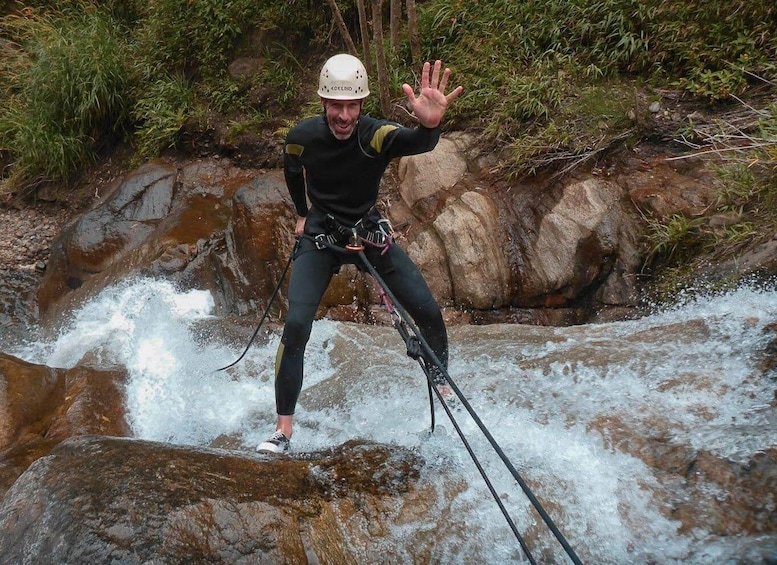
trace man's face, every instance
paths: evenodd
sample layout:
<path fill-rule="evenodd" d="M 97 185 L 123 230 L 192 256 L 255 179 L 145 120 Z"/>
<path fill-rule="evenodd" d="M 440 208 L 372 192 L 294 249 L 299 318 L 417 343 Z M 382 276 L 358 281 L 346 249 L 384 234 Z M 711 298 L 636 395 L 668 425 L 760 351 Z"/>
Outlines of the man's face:
<path fill-rule="evenodd" d="M 334 136 L 340 140 L 346 140 L 351 136 L 356 126 L 361 110 L 362 104 L 362 100 L 340 100 L 322 99 L 326 114 L 327 123 Z"/>

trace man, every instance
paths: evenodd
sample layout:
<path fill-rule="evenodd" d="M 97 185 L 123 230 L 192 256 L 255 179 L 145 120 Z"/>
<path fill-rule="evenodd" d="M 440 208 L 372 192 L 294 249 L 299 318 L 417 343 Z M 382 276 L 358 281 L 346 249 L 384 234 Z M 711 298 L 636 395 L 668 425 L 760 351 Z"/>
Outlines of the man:
<path fill-rule="evenodd" d="M 392 159 L 433 150 L 439 139 L 441 121 L 449 102 L 462 93 L 461 85 L 445 96 L 450 69 L 441 70 L 441 61 L 424 64 L 418 97 L 407 83 L 403 87 L 409 108 L 420 124 L 415 128 L 407 128 L 385 120 L 378 120 L 361 114 L 364 99 L 369 95 L 368 78 L 363 65 L 356 57 L 341 53 L 327 60 L 320 73 L 318 94 L 323 104 L 324 114 L 301 122 L 289 131 L 284 145 L 284 169 L 286 182 L 297 213 L 295 234 L 302 237 L 296 253 L 288 290 L 289 309 L 276 359 L 275 392 L 278 418 L 275 433 L 257 448 L 262 451 L 281 452 L 288 450 L 292 432 L 293 416 L 303 380 L 303 358 L 316 311 L 333 275 L 345 263 L 359 264 L 359 254 L 344 249 L 352 240 L 354 229 L 375 245 L 366 245 L 365 255 L 405 310 L 412 316 L 421 333 L 441 362 L 447 366 L 447 335 L 441 312 L 419 270 L 399 246 L 393 244 L 384 220 L 375 209 L 381 177 Z M 431 367 L 435 383 L 445 383 L 441 376 Z"/>

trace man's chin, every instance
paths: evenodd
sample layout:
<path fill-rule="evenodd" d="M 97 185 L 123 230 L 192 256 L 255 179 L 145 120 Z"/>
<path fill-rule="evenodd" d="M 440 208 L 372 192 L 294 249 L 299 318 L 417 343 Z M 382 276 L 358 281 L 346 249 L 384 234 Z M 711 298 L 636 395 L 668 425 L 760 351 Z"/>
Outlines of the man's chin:
<path fill-rule="evenodd" d="M 350 138 L 353 133 L 355 128 L 352 126 L 346 129 L 330 126 L 330 130 L 333 134 L 338 140 L 346 140 Z"/>

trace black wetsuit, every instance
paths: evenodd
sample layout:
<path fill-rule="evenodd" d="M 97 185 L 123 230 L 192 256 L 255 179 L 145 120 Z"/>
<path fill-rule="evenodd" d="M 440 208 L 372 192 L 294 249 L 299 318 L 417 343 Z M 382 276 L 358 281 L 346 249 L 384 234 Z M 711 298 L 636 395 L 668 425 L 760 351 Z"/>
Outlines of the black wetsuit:
<path fill-rule="evenodd" d="M 356 130 L 347 140 L 338 140 L 329 129 L 324 115 L 301 121 L 288 133 L 284 149 L 284 170 L 287 185 L 298 215 L 306 217 L 305 235 L 333 234 L 333 227 L 352 227 L 362 220 L 379 218 L 374 209 L 382 176 L 392 158 L 426 152 L 434 148 L 439 138 L 439 128 L 406 128 L 391 122 L 361 116 Z M 332 277 L 344 263 L 358 264 L 359 256 L 352 252 L 341 252 L 328 248 L 319 249 L 309 238 L 302 238 L 296 254 L 288 289 L 289 308 L 276 362 L 275 392 L 278 415 L 294 414 L 303 379 L 303 359 L 315 314 Z M 398 245 L 393 243 L 383 255 L 379 249 L 366 247 L 365 254 L 393 294 L 415 322 L 423 336 L 442 363 L 447 366 L 447 334 L 440 309 L 416 265 Z"/>

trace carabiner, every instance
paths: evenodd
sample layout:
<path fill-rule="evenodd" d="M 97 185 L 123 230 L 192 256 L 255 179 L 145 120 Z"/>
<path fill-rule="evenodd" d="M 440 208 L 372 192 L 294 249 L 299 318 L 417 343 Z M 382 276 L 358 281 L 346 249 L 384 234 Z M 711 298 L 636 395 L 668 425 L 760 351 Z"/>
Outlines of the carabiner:
<path fill-rule="evenodd" d="M 364 246 L 360 242 L 360 240 L 355 227 L 351 228 L 352 233 L 351 240 L 345 247 L 349 251 L 355 252 L 359 252 L 364 250 Z"/>

